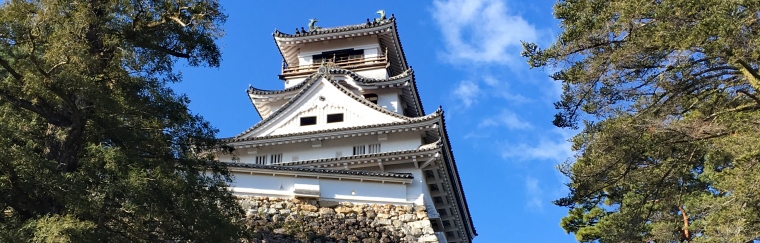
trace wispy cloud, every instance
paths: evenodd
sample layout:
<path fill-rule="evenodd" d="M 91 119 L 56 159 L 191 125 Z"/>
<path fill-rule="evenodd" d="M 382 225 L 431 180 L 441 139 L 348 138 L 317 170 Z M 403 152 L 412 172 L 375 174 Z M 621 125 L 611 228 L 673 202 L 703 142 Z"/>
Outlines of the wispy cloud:
<path fill-rule="evenodd" d="M 432 15 L 443 36 L 446 50 L 441 53 L 446 61 L 454 63 L 473 63 L 515 64 L 524 65 L 519 59 L 519 53 L 521 49 L 521 41 L 533 42 L 537 40 L 538 30 L 519 15 L 511 15 L 505 3 L 500 0 L 438 0 L 433 3 Z"/>
<path fill-rule="evenodd" d="M 453 95 L 455 99 L 459 99 L 466 108 L 470 107 L 471 105 L 477 101 L 477 99 L 481 92 L 481 90 L 477 83 L 467 80 L 462 80 L 453 91 Z"/>
<path fill-rule="evenodd" d="M 522 119 L 515 113 L 509 110 L 505 109 L 500 112 L 496 116 L 484 119 L 478 125 L 479 128 L 504 126 L 509 129 L 516 130 L 524 129 L 528 129 L 534 127 L 529 123 Z"/>
<path fill-rule="evenodd" d="M 502 157 L 506 159 L 529 160 L 546 160 L 561 163 L 572 157 L 573 153 L 571 149 L 571 143 L 567 141 L 575 132 L 573 131 L 556 128 L 553 128 L 550 133 L 544 134 L 533 141 L 522 142 L 515 144 L 503 144 Z"/>
<path fill-rule="evenodd" d="M 498 79 L 493 76 L 485 75 L 482 80 L 489 88 L 490 94 L 498 98 L 501 98 L 514 104 L 519 104 L 526 103 L 531 101 L 530 99 L 512 90 L 510 83 L 505 81 L 502 79 Z"/>
<path fill-rule="evenodd" d="M 530 211 L 534 211 L 543 212 L 543 201 L 541 196 L 544 194 L 543 189 L 540 188 L 538 179 L 531 177 L 527 177 L 525 180 L 526 205 L 524 206 Z"/>

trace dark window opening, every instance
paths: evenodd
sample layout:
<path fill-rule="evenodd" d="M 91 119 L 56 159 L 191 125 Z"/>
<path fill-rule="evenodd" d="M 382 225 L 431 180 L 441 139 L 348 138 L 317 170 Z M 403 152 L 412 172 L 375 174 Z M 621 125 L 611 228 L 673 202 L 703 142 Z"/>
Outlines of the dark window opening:
<path fill-rule="evenodd" d="M 312 56 L 313 63 L 317 64 L 322 62 L 323 60 L 326 62 L 335 62 L 333 63 L 346 62 L 352 60 L 359 60 L 363 59 L 364 53 L 363 49 L 356 50 L 352 49 L 347 49 L 324 52 L 320 54 Z"/>
<path fill-rule="evenodd" d="M 450 227 L 451 225 L 451 223 L 447 220 L 446 220 L 442 222 L 443 226 L 446 227 Z"/>
<path fill-rule="evenodd" d="M 443 203 L 443 199 L 440 197 L 435 197 L 433 198 L 434 202 L 435 203 Z"/>
<path fill-rule="evenodd" d="M 435 184 L 430 184 L 429 187 L 430 191 L 439 191 L 439 187 Z"/>
<path fill-rule="evenodd" d="M 309 117 L 301 117 L 300 120 L 300 124 L 301 126 L 314 125 L 317 123 L 317 120 L 315 116 L 311 116 Z"/>
<path fill-rule="evenodd" d="M 444 216 L 448 215 L 447 210 L 445 209 L 440 209 L 438 210 L 437 210 L 440 216 Z"/>
<path fill-rule="evenodd" d="M 327 117 L 327 123 L 343 122 L 344 120 L 344 114 L 342 113 L 339 113 L 335 114 L 328 114 Z"/>
<path fill-rule="evenodd" d="M 375 104 L 379 103 L 378 102 L 378 95 L 371 93 L 369 94 L 363 94 L 364 98 Z"/>

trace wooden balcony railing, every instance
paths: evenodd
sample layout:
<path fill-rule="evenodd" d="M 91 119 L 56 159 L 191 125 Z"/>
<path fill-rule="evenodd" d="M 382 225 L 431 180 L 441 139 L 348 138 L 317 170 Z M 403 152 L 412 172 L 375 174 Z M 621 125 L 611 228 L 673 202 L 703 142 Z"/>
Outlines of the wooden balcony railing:
<path fill-rule="evenodd" d="M 282 70 L 282 76 L 293 76 L 316 72 L 318 68 L 322 65 L 322 62 L 335 64 L 335 66 L 345 69 L 355 69 L 359 68 L 383 66 L 387 67 L 388 63 L 387 54 L 387 49 L 384 54 L 373 57 L 366 57 L 363 55 L 355 55 L 339 57 L 335 56 L 329 58 L 314 60 L 312 64 L 289 67 L 283 61 Z"/>

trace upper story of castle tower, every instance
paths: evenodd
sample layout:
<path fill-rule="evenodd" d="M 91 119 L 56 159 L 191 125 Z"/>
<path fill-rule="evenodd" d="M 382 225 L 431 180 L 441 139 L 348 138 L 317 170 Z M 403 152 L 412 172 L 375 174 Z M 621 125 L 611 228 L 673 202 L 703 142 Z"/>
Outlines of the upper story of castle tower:
<path fill-rule="evenodd" d="M 374 19 L 367 19 L 367 23 L 327 28 L 318 27 L 316 19 L 312 19 L 309 25 L 309 29 L 302 28 L 296 30 L 295 34 L 288 34 L 276 30 L 273 34 L 275 42 L 283 58 L 282 71 L 279 76 L 285 83 L 285 89 L 299 84 L 309 75 L 317 71 L 320 66 L 324 65 L 352 71 L 364 77 L 378 79 L 384 79 L 404 73 L 409 68 L 400 43 L 396 26 L 395 17 L 387 18 L 382 10 L 377 12 L 381 17 Z"/>

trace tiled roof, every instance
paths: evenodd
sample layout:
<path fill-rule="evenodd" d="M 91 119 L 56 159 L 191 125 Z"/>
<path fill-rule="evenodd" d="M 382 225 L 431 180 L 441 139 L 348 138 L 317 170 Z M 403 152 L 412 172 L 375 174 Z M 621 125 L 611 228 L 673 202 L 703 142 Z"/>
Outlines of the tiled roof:
<path fill-rule="evenodd" d="M 400 74 L 395 76 L 383 79 L 369 78 L 365 77 L 347 69 L 337 68 L 328 69 L 330 74 L 343 74 L 347 75 L 360 85 L 371 85 L 376 86 L 409 81 L 411 85 L 408 92 L 411 93 L 410 97 L 415 104 L 412 106 L 416 112 L 411 116 L 420 116 L 424 115 L 424 108 L 422 107 L 418 92 L 416 90 L 416 83 L 414 79 L 414 72 L 411 68 L 406 70 Z M 279 95 L 296 92 L 308 85 L 308 78 L 300 83 L 291 87 L 281 90 L 266 90 L 253 87 L 249 87 L 247 91 L 248 95 L 257 95 L 264 96 Z M 251 101 L 258 112 L 258 108 L 253 100 Z"/>
<path fill-rule="evenodd" d="M 471 228 L 474 235 L 470 236 L 471 239 L 478 235 L 474 226 L 470 212 L 461 182 L 461 179 L 457 169 L 456 161 L 453 155 L 453 150 L 449 142 L 450 141 L 445 127 L 445 118 L 442 114 L 441 125 L 440 129 L 442 132 L 442 138 L 444 139 L 443 143 L 449 153 L 451 157 L 451 162 L 450 164 L 453 168 L 448 169 L 449 173 L 454 174 L 456 177 L 458 188 L 458 193 L 461 193 L 461 197 L 464 202 L 459 202 L 459 197 L 455 197 L 458 202 L 457 204 L 460 205 L 460 210 L 466 210 L 466 211 L 470 225 L 468 226 Z"/>
<path fill-rule="evenodd" d="M 401 73 L 395 76 L 384 79 L 380 79 L 368 78 L 360 75 L 352 71 L 345 69 L 331 69 L 329 73 L 338 74 L 345 74 L 350 76 L 353 80 L 357 82 L 361 85 L 374 85 L 399 82 L 404 82 L 408 80 L 411 84 L 409 93 L 410 92 L 414 103 L 414 107 L 416 111 L 416 115 L 421 116 L 425 114 L 419 94 L 417 90 L 416 82 L 414 76 L 414 70 L 410 67 Z"/>
<path fill-rule="evenodd" d="M 351 160 L 355 160 L 365 158 L 370 158 L 386 156 L 393 155 L 399 155 L 415 153 L 435 150 L 441 148 L 441 144 L 438 142 L 431 144 L 427 144 L 422 146 L 417 149 L 407 150 L 403 150 L 387 152 L 367 154 L 347 156 L 341 157 L 327 158 L 299 161 L 281 163 L 277 165 L 292 166 L 305 165 L 319 163 L 336 161 Z"/>
<path fill-rule="evenodd" d="M 303 167 L 283 166 L 269 165 L 261 165 L 245 163 L 219 162 L 224 164 L 229 167 L 242 168 L 247 168 L 264 170 L 281 171 L 303 172 L 318 173 L 332 174 L 351 175 L 366 176 L 381 177 L 398 178 L 407 179 L 413 179 L 413 175 L 410 173 L 399 173 L 387 172 L 383 173 L 371 171 L 347 170 L 324 169 L 320 169 Z"/>
<path fill-rule="evenodd" d="M 253 126 L 247 129 L 233 138 L 237 138 L 242 136 L 252 131 L 271 120 L 279 114 L 298 99 L 298 98 L 304 94 L 306 90 L 318 82 L 314 80 L 318 80 L 322 75 L 315 73 L 309 76 L 302 82 L 306 87 L 302 89 L 279 109 L 272 113 L 267 118 L 263 119 Z"/>
<path fill-rule="evenodd" d="M 438 118 L 443 113 L 440 109 L 435 112 L 429 115 L 421 117 L 408 118 L 404 121 L 388 123 L 376 124 L 359 126 L 328 129 L 319 130 L 295 133 L 274 135 L 265 136 L 257 137 L 249 137 L 245 138 L 238 136 L 230 138 L 222 139 L 230 143 L 237 142 L 250 141 L 270 139 L 275 138 L 296 136 L 316 134 L 343 131 L 356 130 L 370 128 L 388 127 L 392 126 L 403 125 L 418 123 L 432 120 Z"/>
<path fill-rule="evenodd" d="M 399 44 L 398 45 L 398 48 L 400 52 L 400 56 L 399 58 L 402 63 L 402 67 L 404 70 L 412 68 L 407 64 L 405 53 L 403 48 L 403 44 L 401 43 L 399 34 L 398 33 L 398 29 L 396 24 L 395 17 L 390 17 L 395 21 L 392 21 L 394 33 L 394 37 L 396 37 L 395 43 Z"/>
<path fill-rule="evenodd" d="M 405 80 L 413 76 L 413 69 L 408 69 L 401 73 L 395 76 L 383 79 L 369 78 L 362 76 L 350 70 L 338 68 L 334 68 L 329 70 L 331 74 L 345 74 L 351 77 L 355 81 L 365 84 L 369 84 L 382 83 L 397 81 Z"/>
<path fill-rule="evenodd" d="M 276 29 L 272 35 L 278 46 L 278 50 L 282 56 L 289 65 L 294 65 L 298 62 L 293 55 L 293 53 L 283 53 L 283 43 L 290 42 L 297 40 L 302 37 L 311 38 L 319 38 L 320 35 L 328 36 L 344 32 L 362 30 L 373 31 L 373 29 L 393 28 L 393 33 L 388 41 L 381 41 L 381 46 L 387 47 L 392 44 L 395 51 L 389 53 L 393 58 L 392 67 L 388 70 L 392 73 L 400 73 L 409 68 L 402 45 L 399 40 L 396 19 L 392 14 L 391 17 L 376 23 L 371 21 L 367 23 L 327 28 L 321 28 L 321 29 L 298 34 L 289 34 L 281 32 Z M 295 45 L 293 42 L 286 45 Z"/>
<path fill-rule="evenodd" d="M 391 17 L 391 18 L 377 22 L 369 22 L 361 24 L 350 25 L 317 29 L 319 30 L 308 31 L 304 33 L 296 34 L 289 34 L 281 32 L 277 30 L 273 34 L 273 36 L 281 38 L 291 38 L 296 37 L 311 36 L 323 34 L 335 33 L 348 31 L 366 29 L 386 25 L 395 22 L 395 17 Z"/>
<path fill-rule="evenodd" d="M 258 94 L 263 95 L 280 94 L 298 90 L 302 88 L 306 85 L 307 81 L 305 81 L 298 84 L 282 90 L 268 90 L 260 89 L 250 86 L 249 87 L 247 91 L 248 94 Z"/>
<path fill-rule="evenodd" d="M 325 77 L 326 74 L 314 73 L 304 80 L 300 91 L 278 109 L 267 117 L 248 129 L 233 138 L 239 138 L 244 135 L 267 123 L 285 110 L 297 100 L 318 81 L 320 77 Z M 385 114 L 398 118 L 411 121 L 412 117 L 407 117 L 390 111 L 375 104 L 356 94 L 345 88 L 335 80 L 330 79 L 330 83 L 345 94 L 357 101 L 367 106 Z"/>

